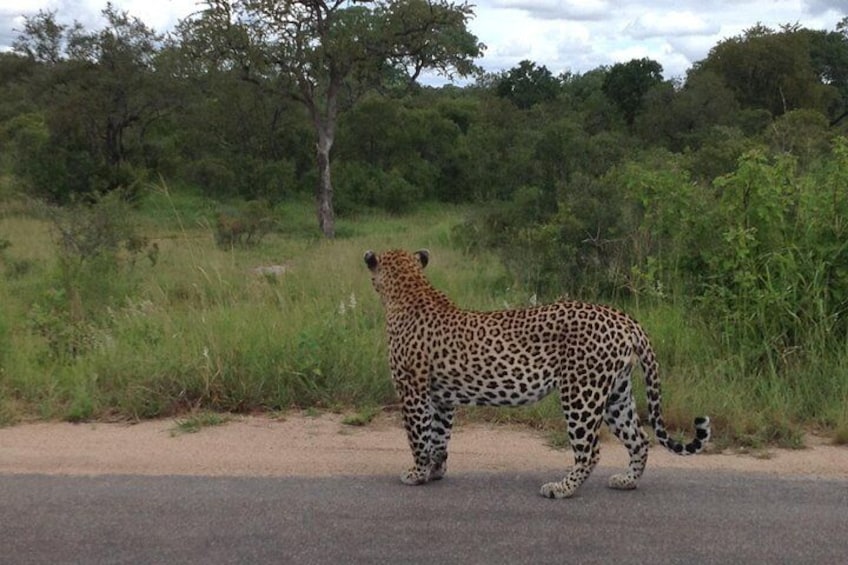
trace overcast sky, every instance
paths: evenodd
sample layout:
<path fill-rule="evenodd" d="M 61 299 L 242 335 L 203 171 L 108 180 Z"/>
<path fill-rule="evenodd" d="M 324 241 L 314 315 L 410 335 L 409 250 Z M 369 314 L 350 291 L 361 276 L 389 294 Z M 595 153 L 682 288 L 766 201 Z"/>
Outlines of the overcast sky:
<path fill-rule="evenodd" d="M 848 14 L 848 0 L 477 0 L 471 29 L 488 48 L 479 63 L 488 71 L 507 70 L 525 58 L 543 65 L 556 74 L 565 71 L 584 72 L 600 66 L 648 56 L 662 64 L 666 78 L 682 77 L 693 63 L 706 57 L 710 48 L 722 39 L 736 35 L 759 22 L 773 28 L 785 23 L 798 23 L 810 29 L 833 30 L 838 22 Z M 22 27 L 24 15 L 34 15 L 39 9 L 56 10 L 59 21 L 70 23 L 76 19 L 90 29 L 100 28 L 99 14 L 107 0 L 0 0 L 0 48 L 7 48 Z M 177 20 L 197 9 L 197 0 L 113 0 L 113 4 L 140 18 L 160 33 L 169 30 Z"/>

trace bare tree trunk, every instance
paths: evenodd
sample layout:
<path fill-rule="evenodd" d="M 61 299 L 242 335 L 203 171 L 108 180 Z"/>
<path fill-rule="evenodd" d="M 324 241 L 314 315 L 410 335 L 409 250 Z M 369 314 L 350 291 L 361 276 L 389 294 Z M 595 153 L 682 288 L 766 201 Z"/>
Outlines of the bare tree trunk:
<path fill-rule="evenodd" d="M 323 110 L 316 102 L 315 95 L 310 83 L 305 82 L 303 88 L 304 94 L 303 98 L 310 111 L 317 136 L 316 150 L 318 173 L 318 180 L 316 188 L 316 208 L 319 227 L 325 237 L 331 239 L 335 237 L 335 217 L 333 205 L 333 188 L 331 180 L 331 170 L 330 155 L 334 140 L 338 108 L 337 94 L 341 80 L 331 68 L 331 75 L 326 94 L 325 104 Z"/>
<path fill-rule="evenodd" d="M 333 142 L 333 135 L 324 128 L 318 127 L 318 141 L 316 145 L 317 154 L 318 180 L 316 187 L 316 205 L 318 224 L 324 236 L 331 239 L 335 237 L 335 220 L 333 206 L 333 189 L 331 180 L 330 153 Z"/>

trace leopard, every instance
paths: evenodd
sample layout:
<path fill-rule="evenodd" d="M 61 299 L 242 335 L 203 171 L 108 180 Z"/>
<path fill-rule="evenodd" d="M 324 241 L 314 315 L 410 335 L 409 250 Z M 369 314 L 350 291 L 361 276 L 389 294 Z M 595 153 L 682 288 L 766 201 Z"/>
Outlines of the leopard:
<path fill-rule="evenodd" d="M 630 453 L 627 471 L 610 476 L 608 487 L 623 490 L 635 489 L 646 468 L 650 442 L 641 425 L 633 392 L 633 369 L 638 362 L 644 377 L 649 421 L 657 443 L 678 455 L 693 455 L 703 451 L 712 437 L 709 417 L 694 418 L 695 435 L 689 442 L 676 440 L 668 433 L 661 409 L 661 387 L 656 356 L 645 331 L 634 318 L 610 306 L 567 299 L 528 307 L 486 311 L 460 309 L 445 293 L 435 288 L 423 273 L 431 258 L 428 249 L 412 252 L 396 249 L 379 253 L 369 250 L 363 256 L 384 313 L 391 379 L 400 402 L 402 419 L 414 465 L 400 476 L 405 485 L 420 485 L 443 478 L 447 469 L 448 447 L 457 407 L 466 405 L 489 406 L 516 406 L 537 402 L 557 390 L 574 461 L 561 480 L 542 484 L 539 493 L 546 498 L 571 498 L 600 461 L 600 427 L 603 422 Z"/>

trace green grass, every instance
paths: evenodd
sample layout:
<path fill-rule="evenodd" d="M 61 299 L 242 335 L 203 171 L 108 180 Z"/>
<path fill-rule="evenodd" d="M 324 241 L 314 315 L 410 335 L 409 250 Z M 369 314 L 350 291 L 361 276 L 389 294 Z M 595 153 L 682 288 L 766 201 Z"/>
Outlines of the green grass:
<path fill-rule="evenodd" d="M 493 256 L 467 256 L 453 239 L 453 227 L 464 218 L 465 209 L 447 206 L 426 206 L 402 217 L 374 213 L 339 219 L 336 241 L 318 238 L 309 202 L 288 202 L 274 209 L 279 228 L 255 247 L 217 248 L 209 221 L 215 205 L 194 194 L 174 194 L 160 186 L 139 203 L 135 220 L 160 251 L 156 264 L 144 260 L 109 271 L 95 271 L 74 279 L 71 293 L 60 272 L 48 223 L 19 206 L 0 208 L 0 239 L 10 243 L 0 254 L 0 426 L 33 417 L 74 421 L 186 416 L 187 422 L 207 414 L 304 409 L 354 409 L 349 425 L 364 425 L 385 405 L 396 401 L 388 372 L 382 310 L 361 258 L 366 249 L 429 248 L 432 258 L 427 275 L 462 307 L 486 310 L 527 305 L 532 293 L 517 286 Z M 832 433 L 835 442 L 848 443 L 848 348 L 795 355 L 778 375 L 751 368 L 747 356 L 733 350 L 680 300 L 645 300 L 635 305 L 620 304 L 645 325 L 660 359 L 666 421 L 674 429 L 689 434 L 695 415 L 711 416 L 717 445 L 756 448 L 766 445 L 800 446 L 805 428 Z M 556 397 L 518 409 L 471 409 L 462 411 L 460 418 L 526 424 L 557 434 L 563 429 Z M 256 274 L 257 266 L 285 266 L 283 274 Z M 638 372 L 636 394 L 644 414 L 644 389 Z M 71 295 L 76 297 L 76 316 L 71 316 Z"/>
<path fill-rule="evenodd" d="M 19 213 L 0 218 L 0 234 L 12 244 L 1 253 L 0 294 L 5 306 L 0 328 L 0 389 L 3 393 L 1 421 L 13 421 L 26 414 L 77 421 L 110 417 L 133 419 L 177 415 L 196 408 L 237 412 L 305 407 L 379 405 L 395 399 L 387 370 L 381 308 L 361 258 L 366 249 L 431 247 L 446 265 L 461 265 L 465 260 L 449 247 L 450 227 L 459 220 L 463 211 L 453 208 L 428 209 L 403 218 L 373 214 L 363 218 L 339 220 L 340 231 L 349 235 L 330 241 L 287 231 L 267 236 L 260 246 L 220 250 L 201 218 L 182 218 L 183 210 L 205 209 L 201 202 L 161 190 L 140 206 L 138 221 L 147 237 L 160 248 L 157 264 L 139 260 L 133 267 L 77 279 L 81 315 L 70 324 L 68 295 L 57 267 L 56 252 L 46 223 Z M 498 266 L 493 261 L 463 265 L 458 280 L 489 297 L 490 276 Z M 23 276 L 13 275 L 8 265 L 17 261 L 32 261 L 34 267 Z M 308 213 L 301 201 L 279 210 L 280 217 Z M 277 275 L 256 274 L 257 266 L 285 265 L 285 273 Z"/>
<path fill-rule="evenodd" d="M 232 419 L 228 415 L 207 411 L 202 411 L 190 414 L 186 417 L 177 419 L 175 425 L 171 430 L 171 435 L 174 436 L 187 433 L 196 433 L 205 428 L 223 425 Z"/>
<path fill-rule="evenodd" d="M 361 407 L 354 413 L 348 415 L 343 418 L 342 423 L 346 425 L 358 427 L 364 426 L 370 423 L 377 416 L 382 412 L 381 408 L 379 406 L 371 405 L 366 405 Z"/>

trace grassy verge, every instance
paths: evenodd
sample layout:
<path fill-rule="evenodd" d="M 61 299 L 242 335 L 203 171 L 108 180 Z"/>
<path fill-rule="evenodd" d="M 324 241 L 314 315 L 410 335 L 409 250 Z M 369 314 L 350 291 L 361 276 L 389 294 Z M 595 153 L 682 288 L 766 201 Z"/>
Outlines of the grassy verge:
<path fill-rule="evenodd" d="M 142 204 L 137 220 L 147 238 L 159 248 L 157 262 L 137 261 L 130 267 L 93 272 L 73 279 L 75 301 L 69 298 L 68 282 L 60 271 L 48 223 L 16 212 L 0 218 L 0 234 L 11 243 L 3 252 L 0 294 L 5 308 L 0 323 L 0 418 L 7 423 L 31 416 L 77 420 L 104 418 L 144 418 L 179 414 L 198 409 L 238 412 L 299 406 L 381 405 L 395 399 L 387 372 L 381 308 L 361 259 L 365 249 L 394 247 L 430 247 L 446 266 L 462 266 L 451 281 L 476 296 L 481 306 L 503 280 L 495 261 L 470 264 L 451 247 L 451 229 L 462 213 L 452 208 L 425 209 L 406 218 L 376 215 L 338 222 L 341 236 L 332 242 L 305 235 L 302 217 L 312 213 L 306 203 L 292 203 L 279 209 L 280 230 L 255 247 L 218 248 L 205 217 L 185 212 L 212 208 L 205 202 L 186 202 L 186 197 L 157 192 Z"/>
<path fill-rule="evenodd" d="M 443 206 L 425 208 L 404 217 L 373 215 L 340 220 L 335 242 L 315 237 L 309 203 L 289 203 L 275 210 L 280 231 L 267 236 L 260 246 L 226 249 L 215 246 L 209 218 L 214 206 L 195 197 L 171 194 L 161 188 L 148 196 L 134 214 L 145 236 L 158 247 L 157 261 L 140 261 L 68 280 L 62 277 L 48 223 L 16 209 L 0 213 L 0 239 L 10 243 L 0 254 L 0 426 L 32 417 L 69 420 L 126 419 L 189 415 L 185 421 L 193 424 L 192 414 L 286 409 L 292 407 L 359 408 L 356 424 L 369 421 L 378 407 L 395 401 L 387 367 L 382 311 L 361 260 L 364 250 L 395 247 L 430 248 L 433 259 L 428 271 L 433 283 L 465 308 L 490 309 L 527 304 L 531 295 L 514 286 L 494 257 L 468 258 L 452 240 L 452 227 L 462 219 L 464 210 Z M 648 330 L 661 361 L 666 421 L 686 434 L 695 415 L 711 415 L 719 445 L 799 445 L 804 429 L 813 428 L 832 433 L 836 441 L 848 442 L 848 348 L 800 357 L 778 376 L 750 371 L 745 362 L 681 304 L 672 301 L 624 305 Z M 557 434 L 563 430 L 555 397 L 535 406 L 518 409 L 463 411 L 466 418 L 527 423 Z M 636 391 L 644 411 L 641 384 Z"/>
<path fill-rule="evenodd" d="M 171 435 L 175 436 L 188 433 L 196 433 L 205 428 L 217 426 L 227 423 L 230 419 L 227 415 L 215 412 L 205 411 L 193 413 L 178 419 L 174 427 L 171 431 Z"/>

